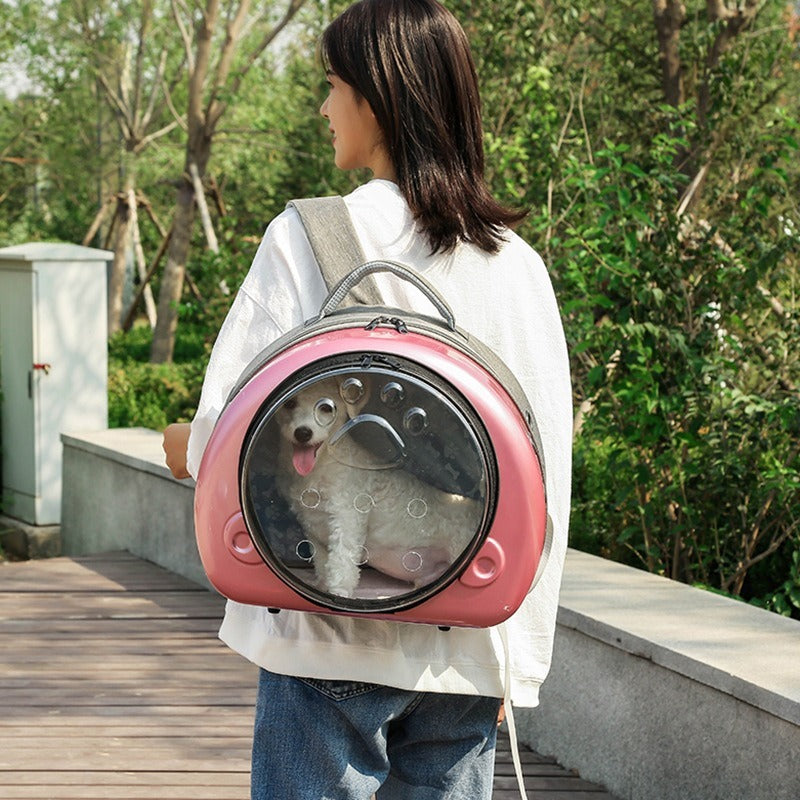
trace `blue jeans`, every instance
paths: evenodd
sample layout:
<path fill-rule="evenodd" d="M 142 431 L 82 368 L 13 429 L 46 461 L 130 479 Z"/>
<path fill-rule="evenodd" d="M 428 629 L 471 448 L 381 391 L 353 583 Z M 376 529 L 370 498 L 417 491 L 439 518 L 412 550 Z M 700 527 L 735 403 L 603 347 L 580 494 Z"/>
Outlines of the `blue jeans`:
<path fill-rule="evenodd" d="M 499 698 L 492 698 L 404 691 L 374 684 L 294 678 L 262 670 L 260 676 L 253 745 L 251 785 L 251 800 L 368 800 L 375 793 L 378 800 L 490 800 L 492 790 Z"/>

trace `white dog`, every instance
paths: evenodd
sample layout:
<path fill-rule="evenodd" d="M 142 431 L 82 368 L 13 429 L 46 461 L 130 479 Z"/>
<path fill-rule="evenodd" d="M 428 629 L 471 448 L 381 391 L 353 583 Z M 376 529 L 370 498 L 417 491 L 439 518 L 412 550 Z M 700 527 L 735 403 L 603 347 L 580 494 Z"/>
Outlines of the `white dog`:
<path fill-rule="evenodd" d="M 358 585 L 362 566 L 366 566 L 419 588 L 440 577 L 472 540 L 482 520 L 483 504 L 469 498 L 445 492 L 423 482 L 402 467 L 402 439 L 389 427 L 388 438 L 397 437 L 397 460 L 389 457 L 376 464 L 376 455 L 355 441 L 351 434 L 357 425 L 390 427 L 378 415 L 361 413 L 370 391 L 359 378 L 327 378 L 313 384 L 292 397 L 274 415 L 281 430 L 277 486 L 291 506 L 312 546 L 315 573 L 321 587 L 336 596 L 353 597 Z"/>

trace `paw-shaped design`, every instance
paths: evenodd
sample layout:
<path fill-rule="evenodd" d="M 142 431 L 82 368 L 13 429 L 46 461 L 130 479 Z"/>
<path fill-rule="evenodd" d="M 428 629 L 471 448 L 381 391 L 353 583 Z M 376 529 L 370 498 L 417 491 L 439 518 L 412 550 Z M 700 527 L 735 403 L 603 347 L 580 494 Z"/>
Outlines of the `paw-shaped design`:
<path fill-rule="evenodd" d="M 393 410 L 399 410 L 406 400 L 407 394 L 405 387 L 398 381 L 391 380 L 385 383 L 380 389 L 379 396 L 383 405 Z M 402 418 L 403 429 L 411 436 L 419 436 L 428 426 L 428 415 L 426 411 L 418 406 L 413 406 L 405 411 Z"/>

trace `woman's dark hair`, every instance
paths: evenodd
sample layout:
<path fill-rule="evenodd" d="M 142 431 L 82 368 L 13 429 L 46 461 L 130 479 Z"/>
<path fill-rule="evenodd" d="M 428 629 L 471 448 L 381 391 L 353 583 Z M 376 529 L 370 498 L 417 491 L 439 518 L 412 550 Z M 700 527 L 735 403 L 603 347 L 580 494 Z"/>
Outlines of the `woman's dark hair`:
<path fill-rule="evenodd" d="M 349 7 L 326 28 L 321 41 L 321 55 L 325 67 L 354 88 L 356 94 L 367 101 L 375 115 L 396 173 L 397 182 L 417 221 L 427 235 L 433 252 L 452 250 L 460 240 L 471 242 L 490 254 L 499 250 L 505 227 L 519 222 L 526 214 L 500 205 L 492 196 L 485 182 L 481 115 L 477 75 L 465 33 L 453 15 L 435 0 L 362 0 Z"/>

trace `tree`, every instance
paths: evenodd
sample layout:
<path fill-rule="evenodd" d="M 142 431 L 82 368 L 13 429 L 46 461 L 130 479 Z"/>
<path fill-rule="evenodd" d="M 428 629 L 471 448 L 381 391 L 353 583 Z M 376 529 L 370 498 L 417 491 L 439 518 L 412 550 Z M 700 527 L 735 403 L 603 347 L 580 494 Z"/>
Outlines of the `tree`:
<path fill-rule="evenodd" d="M 94 118 L 95 100 L 80 68 L 80 60 L 69 44 L 57 48 L 54 31 L 59 29 L 57 7 L 33 0 L 0 6 L 6 23 L 1 26 L 14 36 L 2 51 L 3 77 L 1 84 L 3 112 L 0 116 L 0 150 L 4 157 L 0 165 L 0 180 L 5 238 L 12 242 L 33 238 L 44 238 L 61 228 L 60 238 L 73 239 L 83 224 L 83 206 L 74 202 L 74 196 L 83 197 L 85 189 L 93 184 L 94 172 L 86 169 L 87 159 L 81 149 L 92 127 L 85 122 Z M 76 176 L 70 197 L 65 191 L 64 175 L 67 170 Z"/>
<path fill-rule="evenodd" d="M 173 227 L 158 299 L 158 312 L 150 359 L 157 363 L 170 361 L 173 354 L 179 302 L 181 296 L 195 215 L 195 208 L 211 153 L 213 141 L 221 119 L 229 108 L 247 74 L 260 57 L 301 8 L 305 0 L 289 0 L 278 19 L 267 19 L 268 5 L 251 15 L 251 0 L 240 0 L 226 8 L 221 8 L 220 0 L 207 0 L 204 8 L 191 10 L 177 0 L 173 0 L 172 6 L 175 22 L 183 41 L 186 55 L 188 91 L 186 120 L 187 132 L 184 172 L 179 181 Z"/>
<path fill-rule="evenodd" d="M 697 127 L 694 135 L 676 151 L 676 162 L 691 181 L 686 194 L 684 208 L 696 201 L 708 170 L 710 157 L 715 147 L 714 139 L 703 147 L 703 139 L 708 137 L 710 126 L 709 116 L 712 112 L 714 103 L 714 90 L 721 61 L 736 38 L 753 25 L 761 5 L 758 0 L 748 0 L 733 4 L 724 0 L 706 0 L 707 33 L 703 38 L 708 42 L 701 52 L 695 52 L 693 63 L 689 63 L 681 48 L 681 31 L 687 21 L 687 12 L 683 0 L 653 0 L 654 23 L 658 41 L 663 95 L 666 103 L 679 110 L 691 97 L 696 110 Z M 724 129 L 717 128 L 716 137 L 724 136 Z"/>
<path fill-rule="evenodd" d="M 140 280 L 144 281 L 147 273 L 137 213 L 140 207 L 152 216 L 162 237 L 166 234 L 153 214 L 151 204 L 141 195 L 137 197 L 137 166 L 141 155 L 148 146 L 177 127 L 179 121 L 165 118 L 168 113 L 166 96 L 169 91 L 165 78 L 168 62 L 178 75 L 182 66 L 169 51 L 174 49 L 174 38 L 165 18 L 152 0 L 130 3 L 122 1 L 109 4 L 66 4 L 78 26 L 83 50 L 96 78 L 98 94 L 108 106 L 118 126 L 120 143 L 120 188 L 103 203 L 84 240 L 88 244 L 109 210 L 113 209 L 110 226 L 116 230 L 113 261 L 109 280 L 108 326 L 109 334 L 116 332 L 122 324 L 124 312 L 122 305 L 129 253 L 134 253 Z M 155 305 L 149 285 L 145 285 L 143 291 L 151 327 L 156 323 Z M 172 78 L 173 88 L 178 79 Z"/>

